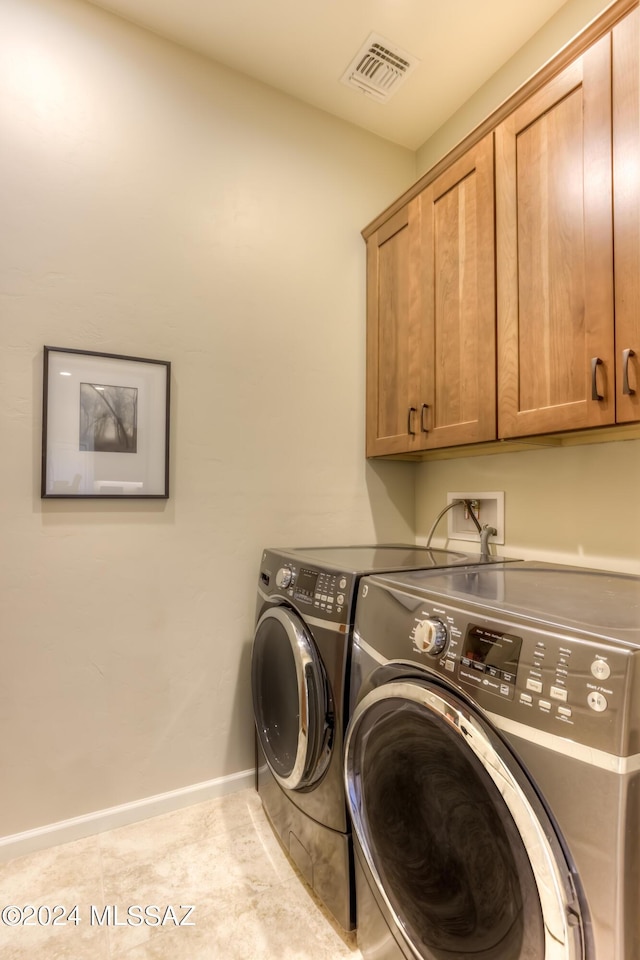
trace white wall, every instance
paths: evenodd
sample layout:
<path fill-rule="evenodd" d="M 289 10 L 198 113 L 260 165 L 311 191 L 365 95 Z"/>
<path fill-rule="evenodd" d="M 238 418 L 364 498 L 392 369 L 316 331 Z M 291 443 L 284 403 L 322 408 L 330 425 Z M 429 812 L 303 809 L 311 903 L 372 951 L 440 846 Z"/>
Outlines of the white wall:
<path fill-rule="evenodd" d="M 506 544 L 496 552 L 526 559 L 540 559 L 640 573 L 640 512 L 637 501 L 640 488 L 640 439 L 622 442 L 477 457 L 420 464 L 416 479 L 418 540 L 426 538 L 432 522 L 446 502 L 447 492 L 505 490 Z M 421 175 L 452 148 L 610 4 L 597 0 L 569 0 L 551 20 L 418 151 L 418 168 Z M 443 543 L 447 528 L 444 519 L 433 542 Z M 452 546 L 466 548 L 468 544 L 451 541 Z"/>
<path fill-rule="evenodd" d="M 0 10 L 0 271 L 0 448 L 3 452 L 0 555 L 0 718 L 1 836 L 248 769 L 253 763 L 248 664 L 260 550 L 264 545 L 414 539 L 414 468 L 406 464 L 367 465 L 364 459 L 364 245 L 358 231 L 416 178 L 414 155 L 241 77 L 76 0 L 3 0 Z M 173 366 L 171 498 L 167 502 L 39 500 L 42 348 L 44 344 L 170 360 Z"/>
<path fill-rule="evenodd" d="M 568 0 L 554 16 L 511 58 L 421 146 L 417 153 L 417 166 L 419 175 L 424 174 L 483 121 L 598 16 L 611 5 L 612 0 Z"/>
<path fill-rule="evenodd" d="M 554 449 L 544 448 L 528 451 L 419 464 L 417 479 L 417 532 L 419 542 L 426 537 L 434 519 L 447 501 L 447 492 L 505 491 L 505 545 L 491 548 L 498 555 L 573 564 L 640 574 L 640 510 L 638 506 L 638 492 L 640 488 L 640 440 Z M 447 526 L 445 517 L 434 535 L 434 545 L 445 542 Z M 451 547 L 468 549 L 470 544 L 451 540 Z"/>

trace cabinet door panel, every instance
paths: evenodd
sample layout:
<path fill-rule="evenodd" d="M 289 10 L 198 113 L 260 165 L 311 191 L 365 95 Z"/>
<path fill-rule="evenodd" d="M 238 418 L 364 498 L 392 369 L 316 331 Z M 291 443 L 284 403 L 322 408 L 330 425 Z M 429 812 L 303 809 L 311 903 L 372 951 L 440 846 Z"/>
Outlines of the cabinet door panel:
<path fill-rule="evenodd" d="M 640 421 L 640 65 L 640 10 L 636 9 L 615 27 L 613 35 L 614 230 L 616 277 L 616 360 L 617 420 L 621 422 Z M 625 351 L 633 351 L 628 357 L 625 365 Z"/>
<path fill-rule="evenodd" d="M 416 200 L 400 211 L 377 231 L 368 241 L 367 254 L 367 456 L 401 453 L 411 450 L 420 443 L 418 402 L 419 332 L 414 317 L 419 307 L 419 270 L 415 263 L 418 254 L 419 230 L 419 207 Z M 410 415 L 412 406 L 416 412 Z"/>
<path fill-rule="evenodd" d="M 495 393 L 495 337 L 493 137 L 489 135 L 424 190 L 421 196 L 425 300 L 424 305 L 424 363 L 422 379 L 421 401 L 428 404 L 428 432 L 424 446 L 431 448 L 496 439 Z"/>
<path fill-rule="evenodd" d="M 606 36 L 508 117 L 496 130 L 498 345 L 498 436 L 510 437 L 612 423 L 615 415 L 613 352 L 613 264 L 611 176 L 610 39 Z M 592 361 L 598 357 L 596 389 L 602 400 L 592 400 Z"/>
<path fill-rule="evenodd" d="M 542 362 L 520 364 L 520 405 L 526 410 L 581 401 L 584 393 L 584 372 L 582 364 L 573 364 L 573 344 L 576 337 L 584 339 L 584 222 L 574 214 L 576 206 L 582 203 L 583 181 L 572 173 L 582 171 L 582 96 L 575 91 L 523 131 L 516 140 L 518 219 L 517 223 L 520 348 L 522 356 L 536 358 Z M 566 317 L 572 317 L 572 324 L 565 323 Z"/>

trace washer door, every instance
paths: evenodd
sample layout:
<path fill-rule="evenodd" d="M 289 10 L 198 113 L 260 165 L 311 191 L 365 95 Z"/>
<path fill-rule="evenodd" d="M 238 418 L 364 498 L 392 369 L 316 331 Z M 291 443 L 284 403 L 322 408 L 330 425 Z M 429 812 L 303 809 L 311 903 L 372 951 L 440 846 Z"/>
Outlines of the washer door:
<path fill-rule="evenodd" d="M 332 714 L 328 689 L 322 664 L 314 643 L 301 618 L 292 610 L 283 606 L 277 606 L 263 613 L 256 626 L 252 656 L 252 686 L 254 715 L 257 733 L 268 764 L 274 776 L 283 787 L 293 790 L 308 788 L 318 781 L 325 772 L 330 755 L 332 722 Z"/>
<path fill-rule="evenodd" d="M 357 838 L 374 893 L 396 939 L 406 956 L 429 960 L 577 960 L 585 957 L 581 917 L 565 857 L 544 807 L 511 751 L 478 712 L 437 681 L 401 679 L 386 683 L 366 695 L 355 710 L 346 740 L 345 769 L 348 802 Z"/>

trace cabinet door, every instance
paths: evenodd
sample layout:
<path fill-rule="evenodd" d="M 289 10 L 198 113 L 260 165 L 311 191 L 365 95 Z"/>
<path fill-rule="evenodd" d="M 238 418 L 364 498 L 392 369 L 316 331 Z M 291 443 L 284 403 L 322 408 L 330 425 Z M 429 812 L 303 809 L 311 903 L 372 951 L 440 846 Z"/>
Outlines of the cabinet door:
<path fill-rule="evenodd" d="M 496 439 L 495 374 L 495 283 L 493 135 L 489 134 L 421 193 L 424 285 L 424 347 L 420 401 L 422 426 L 428 428 L 424 446 L 434 448 Z"/>
<path fill-rule="evenodd" d="M 616 418 L 619 422 L 640 421 L 640 103 L 640 68 L 639 61 L 640 39 L 640 10 L 636 9 L 613 29 L 613 118 L 614 214 L 616 345 Z"/>
<path fill-rule="evenodd" d="M 611 38 L 607 35 L 515 111 L 496 130 L 497 289 L 498 299 L 498 437 L 513 437 L 613 423 L 615 415 L 614 378 L 611 150 Z"/>
<path fill-rule="evenodd" d="M 421 300 L 419 259 L 420 235 L 420 207 L 417 199 L 408 204 L 383 225 L 368 239 L 367 250 L 367 456 L 398 454 L 420 449 L 420 412 L 418 408 L 420 336 L 420 325 L 417 319 L 421 311 Z"/>

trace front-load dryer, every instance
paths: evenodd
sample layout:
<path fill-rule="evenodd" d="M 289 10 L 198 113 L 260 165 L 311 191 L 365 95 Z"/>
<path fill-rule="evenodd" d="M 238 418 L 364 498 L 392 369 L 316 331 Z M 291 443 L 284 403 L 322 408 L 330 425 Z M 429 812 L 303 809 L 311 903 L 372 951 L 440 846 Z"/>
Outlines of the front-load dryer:
<path fill-rule="evenodd" d="M 344 780 L 354 833 L 359 947 L 368 960 L 640 960 L 640 577 L 528 562 L 480 569 L 371 577 L 360 581 L 352 659 L 354 707 L 345 740 Z"/>
<path fill-rule="evenodd" d="M 260 567 L 252 664 L 252 690 L 256 733 L 257 787 L 269 820 L 291 859 L 340 925 L 347 931 L 354 926 L 353 858 L 350 823 L 347 814 L 342 775 L 343 740 L 348 716 L 350 661 L 356 590 L 361 576 L 379 571 L 403 571 L 480 564 L 478 555 L 406 545 L 377 545 L 264 550 Z M 499 558 L 492 558 L 488 564 L 504 562 Z"/>

